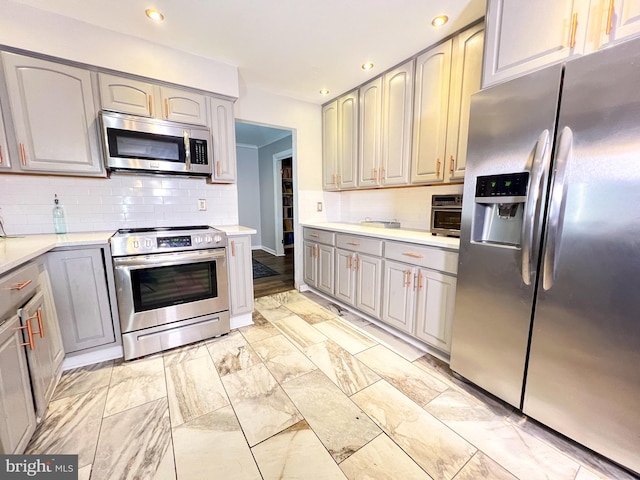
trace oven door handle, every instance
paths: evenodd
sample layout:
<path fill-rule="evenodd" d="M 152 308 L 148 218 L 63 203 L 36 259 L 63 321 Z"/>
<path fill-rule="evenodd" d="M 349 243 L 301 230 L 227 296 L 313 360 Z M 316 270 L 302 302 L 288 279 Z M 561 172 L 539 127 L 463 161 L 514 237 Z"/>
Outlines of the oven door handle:
<path fill-rule="evenodd" d="M 225 257 L 225 249 L 213 250 L 189 252 L 185 252 L 158 254 L 142 255 L 127 257 L 117 257 L 112 260 L 116 268 L 127 268 L 131 270 L 142 268 L 146 268 L 150 266 L 158 267 L 163 266 L 171 266 L 192 263 L 201 263 L 216 259 Z"/>

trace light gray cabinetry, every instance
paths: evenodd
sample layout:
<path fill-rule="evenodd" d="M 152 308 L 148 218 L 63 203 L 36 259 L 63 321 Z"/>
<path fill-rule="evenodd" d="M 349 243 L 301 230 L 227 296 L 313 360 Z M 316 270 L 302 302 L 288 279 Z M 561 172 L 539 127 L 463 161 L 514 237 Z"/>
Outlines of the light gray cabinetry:
<path fill-rule="evenodd" d="M 199 125 L 208 125 L 207 117 L 206 95 L 195 93 L 182 89 L 155 85 L 151 83 L 110 74 L 101 74 L 99 78 L 101 105 L 103 109 L 166 120 Z"/>
<path fill-rule="evenodd" d="M 237 177 L 236 166 L 235 120 L 234 118 L 233 101 L 221 99 L 214 97 L 209 97 L 210 125 L 212 140 L 213 163 L 212 167 L 213 171 L 212 182 L 229 183 L 235 182 Z"/>
<path fill-rule="evenodd" d="M 415 268 L 410 265 L 391 261 L 385 259 L 384 266 L 384 304 L 382 316 L 382 320 L 389 325 L 408 334 L 412 334 L 414 330 L 414 294 L 412 286 L 412 280 L 415 273 Z"/>
<path fill-rule="evenodd" d="M 91 73 L 83 69 L 10 53 L 2 52 L 2 59 L 9 98 L 11 114 L 20 156 L 20 162 L 13 161 L 14 167 L 26 172 L 96 176 L 104 176 L 105 172 L 101 158 L 96 120 L 97 113 L 94 101 Z"/>
<path fill-rule="evenodd" d="M 355 253 L 337 248 L 335 251 L 335 274 L 334 297 L 348 305 L 354 306 L 356 301 L 356 287 L 355 260 Z"/>
<path fill-rule="evenodd" d="M 335 234 L 320 230 L 304 228 L 303 233 L 304 240 L 303 247 L 303 277 L 306 284 L 321 291 L 330 295 L 334 295 L 334 278 Z"/>
<path fill-rule="evenodd" d="M 436 183 L 460 180 L 464 177 L 466 163 L 467 143 L 471 95 L 479 90 L 481 81 L 484 34 L 484 26 L 479 24 L 466 30 L 450 40 L 426 52 L 417 58 L 414 103 L 413 145 L 412 154 L 412 183 Z"/>
<path fill-rule="evenodd" d="M 227 256 L 229 276 L 230 316 L 235 316 L 253 311 L 254 304 L 252 266 L 251 241 L 249 236 L 234 236 L 228 238 L 229 245 L 227 251 Z"/>
<path fill-rule="evenodd" d="M 379 185 L 379 179 L 381 164 L 381 150 L 383 90 L 382 77 L 378 77 L 359 89 L 359 118 L 360 118 L 358 139 L 359 143 L 358 168 L 358 187 L 374 187 Z"/>
<path fill-rule="evenodd" d="M 431 270 L 420 268 L 418 272 L 418 278 L 415 319 L 416 318 L 415 336 L 446 353 L 450 352 L 455 299 L 456 277 Z"/>
<path fill-rule="evenodd" d="M 103 248 L 95 247 L 48 252 L 47 257 L 47 264 L 59 320 L 65 353 L 71 353 L 116 342 L 115 327 L 111 309 L 105 264 L 107 258 Z"/>
<path fill-rule="evenodd" d="M 357 138 L 358 128 L 358 92 L 354 91 L 344 95 L 327 105 L 323 109 L 323 148 L 326 153 L 323 164 L 323 185 L 326 190 L 350 189 L 355 187 L 357 178 L 358 142 Z"/>
<path fill-rule="evenodd" d="M 24 450 L 36 428 L 36 421 L 27 363 L 24 351 L 22 335 L 20 328 L 20 319 L 16 314 L 0 323 L 0 454 L 21 454 Z"/>
<path fill-rule="evenodd" d="M 640 2 L 637 0 L 607 0 L 605 3 L 605 8 L 593 9 L 595 28 L 599 32 L 597 49 L 606 46 L 640 35 Z"/>
<path fill-rule="evenodd" d="M 11 162 L 9 154 L 7 136 L 3 116 L 3 112 L 7 112 L 8 115 L 8 109 L 4 109 L 2 100 L 0 97 L 0 171 L 6 170 L 11 168 Z"/>

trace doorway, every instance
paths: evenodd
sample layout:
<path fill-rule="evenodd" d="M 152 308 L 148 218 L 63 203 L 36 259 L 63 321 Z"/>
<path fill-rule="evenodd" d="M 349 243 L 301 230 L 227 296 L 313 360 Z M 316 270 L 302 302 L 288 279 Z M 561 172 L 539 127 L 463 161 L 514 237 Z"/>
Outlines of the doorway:
<path fill-rule="evenodd" d="M 236 145 L 238 165 L 238 215 L 240 224 L 255 229 L 258 233 L 252 236 L 252 247 L 254 274 L 254 296 L 258 297 L 288 290 L 294 288 L 294 270 L 295 214 L 297 210 L 295 168 L 295 152 L 293 147 L 294 131 L 290 130 L 240 121 L 236 121 Z"/>

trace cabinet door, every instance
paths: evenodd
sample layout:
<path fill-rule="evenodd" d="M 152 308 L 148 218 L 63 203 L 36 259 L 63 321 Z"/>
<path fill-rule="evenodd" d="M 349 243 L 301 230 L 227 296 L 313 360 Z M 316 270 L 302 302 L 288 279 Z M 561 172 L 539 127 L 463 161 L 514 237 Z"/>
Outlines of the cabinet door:
<path fill-rule="evenodd" d="M 414 292 L 412 284 L 415 268 L 406 264 L 384 260 L 383 306 L 382 311 L 382 320 L 389 325 L 410 334 L 413 334 L 413 316 Z"/>
<path fill-rule="evenodd" d="M 380 319 L 381 315 L 381 301 L 382 259 L 362 254 L 357 254 L 356 261 L 356 308 L 365 313 L 375 318 Z"/>
<path fill-rule="evenodd" d="M 356 297 L 356 286 L 355 265 L 354 260 L 355 254 L 345 250 L 335 249 L 335 275 L 334 296 L 339 300 L 350 305 L 355 305 Z"/>
<path fill-rule="evenodd" d="M 27 363 L 24 352 L 22 333 L 19 329 L 21 320 L 16 314 L 0 326 L 0 454 L 19 454 L 23 453 L 36 427 L 36 421 L 33 400 Z"/>
<path fill-rule="evenodd" d="M 43 418 L 49 401 L 52 395 L 57 380 L 53 357 L 52 346 L 48 339 L 49 333 L 46 329 L 44 298 L 43 291 L 39 291 L 19 312 L 22 326 L 27 328 L 23 329 L 23 336 L 25 343 L 30 342 L 28 332 L 30 328 L 32 332 L 31 338 L 33 343 L 33 348 L 27 345 L 27 358 L 31 379 L 32 388 L 36 409 L 36 418 Z"/>
<path fill-rule="evenodd" d="M 53 365 L 53 369 L 57 376 L 60 371 L 64 357 L 64 350 L 57 313 L 54 301 L 53 293 L 50 280 L 45 263 L 38 263 L 39 272 L 38 280 L 44 297 L 43 308 L 43 318 L 45 330 L 47 333 L 46 338 L 48 339 Z"/>
<path fill-rule="evenodd" d="M 382 171 L 380 176 L 382 185 L 404 185 L 409 183 L 409 175 L 411 158 L 410 154 L 412 127 L 412 112 L 413 90 L 414 64 L 413 60 L 384 75 L 383 80 L 382 151 Z"/>
<path fill-rule="evenodd" d="M 57 310 L 65 353 L 70 353 L 85 349 L 115 342 L 115 336 L 102 253 L 100 247 L 74 250 L 48 252 L 47 257 L 47 264 L 54 295 L 54 300 Z"/>
<path fill-rule="evenodd" d="M 636 0 L 605 0 L 601 15 L 601 20 L 598 31 L 600 32 L 600 47 L 605 46 L 640 35 L 640 1 Z"/>
<path fill-rule="evenodd" d="M 312 287 L 316 287 L 317 281 L 317 271 L 316 250 L 318 247 L 316 243 L 306 242 L 305 240 L 303 248 L 303 277 L 306 284 Z"/>
<path fill-rule="evenodd" d="M 370 187 L 379 185 L 379 180 L 381 161 L 381 138 L 382 102 L 383 98 L 382 83 L 382 77 L 380 77 L 360 88 L 359 93 L 359 142 L 358 165 L 358 187 Z"/>
<path fill-rule="evenodd" d="M 333 296 L 334 291 L 334 247 L 320 244 L 316 248 L 317 256 L 317 289 Z"/>
<path fill-rule="evenodd" d="M 589 0 L 541 0 L 534 2 L 517 2 L 506 0 L 490 0 L 488 3 L 486 21 L 486 43 L 483 73 L 483 88 L 516 76 L 583 54 L 585 46 L 589 13 Z"/>
<path fill-rule="evenodd" d="M 73 174 L 96 175 L 105 174 L 99 149 L 98 130 L 96 125 L 97 113 L 94 103 L 90 71 L 42 60 L 3 52 L 2 55 L 16 136 L 19 144 L 22 170 L 44 172 L 55 174 Z"/>
<path fill-rule="evenodd" d="M 333 101 L 322 108 L 323 149 L 323 190 L 334 190 L 338 189 L 336 177 L 338 173 L 337 169 L 338 161 L 338 112 L 337 101 Z"/>
<path fill-rule="evenodd" d="M 418 273 L 418 281 L 416 315 L 416 336 L 428 344 L 433 346 L 446 353 L 450 353 L 451 337 L 455 300 L 456 278 L 430 270 L 420 269 Z"/>
<path fill-rule="evenodd" d="M 461 33 L 453 39 L 453 47 L 452 70 L 447 132 L 446 165 L 446 180 L 459 180 L 464 178 L 466 163 L 470 108 L 471 96 L 479 90 L 481 82 L 484 35 L 484 25 L 478 25 Z"/>
<path fill-rule="evenodd" d="M 108 74 L 100 74 L 98 75 L 99 81 L 101 105 L 103 109 L 124 113 L 148 117 L 152 117 L 158 114 L 154 105 L 154 88 L 153 84 L 149 83 Z"/>
<path fill-rule="evenodd" d="M 340 189 L 356 188 L 356 172 L 358 157 L 358 146 L 357 142 L 358 128 L 358 93 L 356 91 L 338 98 L 338 166 L 339 164 L 337 184 Z"/>
<path fill-rule="evenodd" d="M 160 87 L 160 96 L 162 100 L 162 117 L 166 120 L 208 126 L 207 116 L 206 99 L 204 95 L 194 93 L 178 89 L 166 87 Z"/>
<path fill-rule="evenodd" d="M 216 182 L 223 182 L 228 183 L 236 181 L 236 153 L 235 130 L 235 122 L 233 110 L 233 102 L 212 97 L 210 97 L 211 126 L 213 159 L 213 180 Z"/>
<path fill-rule="evenodd" d="M 254 304 L 251 245 L 250 236 L 232 237 L 229 242 L 231 247 L 228 250 L 229 255 L 228 259 L 229 281 L 230 311 L 231 316 L 252 312 Z"/>
<path fill-rule="evenodd" d="M 444 167 L 447 136 L 447 125 L 451 71 L 452 41 L 450 40 L 417 57 L 416 64 L 412 164 L 412 170 L 411 179 L 412 183 L 435 182 L 440 182 L 444 180 Z"/>
<path fill-rule="evenodd" d="M 0 171 L 11 168 L 11 164 L 9 156 L 8 145 L 6 133 L 3 116 L 3 107 L 1 102 L 0 104 Z M 8 110 L 5 109 L 6 114 L 8 114 Z"/>

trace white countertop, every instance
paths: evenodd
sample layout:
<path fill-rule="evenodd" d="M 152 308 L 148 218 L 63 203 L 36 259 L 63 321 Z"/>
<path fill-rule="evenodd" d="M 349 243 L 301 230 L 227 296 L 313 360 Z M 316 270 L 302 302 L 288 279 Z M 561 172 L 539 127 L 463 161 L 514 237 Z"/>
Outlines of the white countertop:
<path fill-rule="evenodd" d="M 216 229 L 226 233 L 228 237 L 229 236 L 250 235 L 256 234 L 258 230 L 251 228 L 238 225 L 232 225 L 228 226 L 214 226 Z"/>
<path fill-rule="evenodd" d="M 435 236 L 427 231 L 370 227 L 365 227 L 357 224 L 341 223 L 306 223 L 301 226 L 346 233 L 350 233 L 384 239 L 402 241 L 429 246 L 431 246 L 459 251 L 459 238 L 440 236 Z"/>
<path fill-rule="evenodd" d="M 10 238 L 0 238 L 0 275 L 33 259 L 42 254 L 57 247 L 79 246 L 86 245 L 103 245 L 108 243 L 109 238 L 113 235 L 113 231 L 105 232 L 71 233 L 58 235 L 54 234 L 17 236 Z"/>

